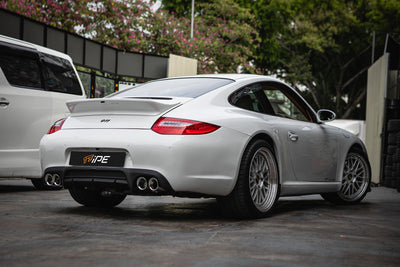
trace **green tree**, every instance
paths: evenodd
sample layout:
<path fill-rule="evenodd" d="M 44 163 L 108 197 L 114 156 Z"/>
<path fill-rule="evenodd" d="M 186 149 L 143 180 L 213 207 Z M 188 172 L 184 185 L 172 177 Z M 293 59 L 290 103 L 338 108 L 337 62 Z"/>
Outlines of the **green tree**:
<path fill-rule="evenodd" d="M 249 9 L 242 8 L 231 0 L 217 0 L 206 3 L 199 4 L 201 13 L 195 20 L 196 24 L 199 28 L 199 34 L 211 37 L 212 43 L 205 45 L 201 51 L 208 50 L 208 54 L 203 54 L 205 63 L 210 64 L 210 59 L 216 63 L 213 72 L 237 72 L 238 67 L 242 66 L 242 71 L 251 73 L 256 71 L 250 64 L 254 57 L 254 53 L 257 47 L 259 40 L 258 33 L 254 27 L 255 21 Z M 218 61 L 225 62 L 230 67 L 224 68 L 218 65 Z"/>
<path fill-rule="evenodd" d="M 349 1 L 339 0 L 264 0 L 254 1 L 236 0 L 242 6 L 251 8 L 259 21 L 258 28 L 261 39 L 261 44 L 257 53 L 256 63 L 258 67 L 266 69 L 266 73 L 274 73 L 289 82 L 297 89 L 308 88 L 303 94 L 313 105 L 317 109 L 324 107 L 334 109 L 340 117 L 346 118 L 351 117 L 365 98 L 367 70 L 370 64 L 371 35 L 373 30 L 394 31 L 400 27 L 394 22 L 399 21 L 400 4 L 398 1 L 360 0 Z"/>
<path fill-rule="evenodd" d="M 317 109 L 324 107 L 333 108 L 340 116 L 347 107 L 347 102 L 355 106 L 362 100 L 358 98 L 355 104 L 356 95 L 365 94 L 365 88 L 357 88 L 358 84 L 353 82 L 366 71 L 367 66 L 363 65 L 360 69 L 354 70 L 351 63 L 356 60 L 355 56 L 360 54 L 369 43 L 365 43 L 362 47 L 356 46 L 358 40 L 352 40 L 358 38 L 361 24 L 354 14 L 354 6 L 349 5 L 342 1 L 316 1 L 297 1 L 298 5 L 293 8 L 294 12 L 292 20 L 287 22 L 288 26 L 285 33 L 277 39 L 286 54 L 279 60 L 285 70 L 284 74 L 287 80 L 293 84 L 305 85 L 311 94 Z M 357 92 L 355 95 L 349 93 Z"/>
<path fill-rule="evenodd" d="M 190 18 L 191 14 L 191 12 L 192 0 L 162 0 L 162 8 L 171 13 L 175 14 L 180 17 L 185 16 L 183 17 Z M 195 9 L 198 13 L 200 10 L 198 4 L 200 4 L 208 2 L 207 0 L 195 0 Z"/>
<path fill-rule="evenodd" d="M 240 6 L 232 0 L 195 0 L 195 16 L 194 23 L 195 31 L 194 38 L 190 41 L 199 49 L 194 52 L 185 51 L 185 54 L 200 60 L 200 72 L 204 73 L 225 72 L 231 73 L 240 70 L 241 72 L 254 73 L 261 72 L 255 67 L 254 60 L 256 57 L 255 52 L 259 44 L 260 38 L 257 30 L 255 17 L 248 8 Z M 191 0 L 182 0 L 178 1 L 162 0 L 163 6 L 170 14 L 179 17 L 181 22 L 185 20 L 188 34 L 190 25 Z M 226 63 L 223 65 L 219 64 L 222 62 Z"/>
<path fill-rule="evenodd" d="M 152 10 L 153 2 L 141 0 L 84 0 L 80 1 L 60 0 L 37 1 L 21 0 L 10 0 L 0 3 L 0 7 L 10 10 L 49 24 L 81 35 L 111 46 L 128 51 L 141 52 L 162 55 L 172 53 L 199 59 L 199 73 L 230 72 L 236 72 L 237 66 L 242 65 L 247 72 L 255 71 L 250 62 L 252 58 L 252 49 L 255 45 L 258 38 L 257 31 L 252 27 L 253 17 L 247 9 L 241 7 L 232 0 L 212 0 L 201 5 L 201 15 L 196 17 L 194 38 L 190 39 L 190 20 L 162 9 Z"/>
<path fill-rule="evenodd" d="M 163 0 L 163 7 L 155 11 L 152 8 L 153 1 L 135 0 L 84 0 L 80 1 L 60 0 L 37 1 L 21 0 L 0 1 L 0 6 L 10 10 L 63 29 L 82 35 L 123 50 L 165 55 L 172 53 L 199 59 L 199 73 L 236 72 L 239 66 L 241 71 L 252 73 L 274 74 L 289 82 L 305 96 L 316 109 L 327 108 L 335 110 L 340 117 L 347 118 L 354 116 L 358 108 L 365 98 L 367 70 L 370 64 L 370 60 L 372 32 L 378 29 L 377 44 L 383 44 L 385 36 L 382 32 L 400 32 L 400 2 L 396 0 L 261 0 L 254 1 L 242 0 L 196 0 L 194 38 L 190 38 L 190 22 L 191 0 Z"/>

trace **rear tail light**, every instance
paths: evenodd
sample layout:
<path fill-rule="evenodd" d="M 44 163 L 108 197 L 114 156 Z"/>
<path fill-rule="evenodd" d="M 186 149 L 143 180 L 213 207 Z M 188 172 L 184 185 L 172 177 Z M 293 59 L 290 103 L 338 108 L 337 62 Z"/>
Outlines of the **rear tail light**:
<path fill-rule="evenodd" d="M 160 117 L 152 127 L 153 131 L 160 134 L 173 135 L 194 135 L 207 134 L 213 132 L 221 127 L 212 124 L 201 122 L 189 120 L 173 118 Z"/>
<path fill-rule="evenodd" d="M 48 134 L 50 134 L 54 133 L 58 131 L 62 128 L 63 123 L 65 122 L 66 118 L 62 119 L 61 119 L 55 122 L 51 127 L 48 132 Z"/>

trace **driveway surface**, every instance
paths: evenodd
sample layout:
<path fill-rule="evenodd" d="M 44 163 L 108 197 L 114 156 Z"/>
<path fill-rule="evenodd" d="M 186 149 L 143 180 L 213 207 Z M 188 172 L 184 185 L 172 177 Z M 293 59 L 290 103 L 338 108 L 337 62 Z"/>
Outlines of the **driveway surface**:
<path fill-rule="evenodd" d="M 395 190 L 383 187 L 373 188 L 361 204 L 353 206 L 336 206 L 325 201 L 319 195 L 290 198 L 281 198 L 273 215 L 268 218 L 256 220 L 233 220 L 222 217 L 214 199 L 191 199 L 167 197 L 147 197 L 129 196 L 118 207 L 111 209 L 100 209 L 86 208 L 74 202 L 66 190 L 56 191 L 36 191 L 28 180 L 0 180 L 0 266 L 400 266 L 400 194 Z"/>

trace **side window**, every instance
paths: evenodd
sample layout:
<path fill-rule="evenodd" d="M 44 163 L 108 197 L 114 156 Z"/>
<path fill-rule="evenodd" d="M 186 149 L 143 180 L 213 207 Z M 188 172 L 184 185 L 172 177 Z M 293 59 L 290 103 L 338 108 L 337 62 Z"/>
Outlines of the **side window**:
<path fill-rule="evenodd" d="M 42 54 L 41 57 L 43 65 L 44 75 L 44 82 L 46 90 L 77 95 L 82 95 L 81 87 L 80 86 L 76 75 L 72 66 L 68 60 L 50 55 Z"/>
<path fill-rule="evenodd" d="M 268 114 L 274 114 L 271 105 L 270 105 L 261 85 L 259 84 L 254 84 L 245 87 L 235 92 L 231 95 L 229 100 L 231 104 L 237 107 L 248 110 L 261 113 Z"/>
<path fill-rule="evenodd" d="M 294 97 L 287 92 L 279 88 L 272 86 L 263 86 L 263 89 L 274 111 L 275 115 L 287 118 L 299 120 L 304 121 L 312 121 L 305 107 L 303 107 L 296 101 Z"/>
<path fill-rule="evenodd" d="M 41 78 L 40 66 L 38 54 L 34 52 L 29 51 L 8 46 L 0 44 L 0 66 L 7 80 L 11 85 L 25 87 L 42 90 L 43 88 Z"/>

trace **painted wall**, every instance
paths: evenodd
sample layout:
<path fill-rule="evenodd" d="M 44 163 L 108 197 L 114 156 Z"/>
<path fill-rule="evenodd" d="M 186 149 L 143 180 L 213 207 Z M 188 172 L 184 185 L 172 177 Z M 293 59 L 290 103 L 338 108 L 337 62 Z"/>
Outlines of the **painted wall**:
<path fill-rule="evenodd" d="M 366 141 L 365 141 L 372 169 L 372 182 L 376 183 L 380 183 L 381 179 L 380 174 L 381 174 L 382 148 L 382 136 L 384 120 L 384 114 L 387 83 L 387 77 L 389 54 L 385 54 L 370 67 L 368 71 L 367 97 L 366 124 Z"/>
<path fill-rule="evenodd" d="M 195 59 L 188 58 L 181 56 L 173 55 L 175 54 L 170 54 L 169 57 L 168 68 L 167 77 L 173 77 L 191 75 L 196 75 L 197 73 L 197 60 Z"/>

